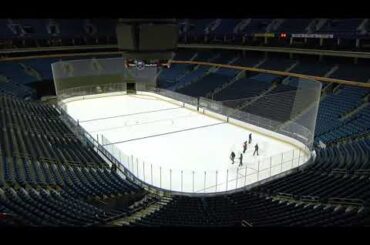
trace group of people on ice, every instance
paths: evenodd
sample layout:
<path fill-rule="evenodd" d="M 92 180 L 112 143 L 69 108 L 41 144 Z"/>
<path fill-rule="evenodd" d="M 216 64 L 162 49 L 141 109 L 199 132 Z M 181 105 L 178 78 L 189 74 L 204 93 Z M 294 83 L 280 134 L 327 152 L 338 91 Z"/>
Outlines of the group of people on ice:
<path fill-rule="evenodd" d="M 243 154 L 247 151 L 248 145 L 248 144 L 252 144 L 252 133 L 250 133 L 249 136 L 249 140 L 244 142 L 243 145 L 243 151 L 244 152 L 240 153 L 239 162 L 239 166 L 242 166 L 243 162 Z M 235 154 L 232 150 L 230 157 L 232 164 L 234 164 L 236 155 Z M 259 147 L 257 143 L 255 145 L 255 149 L 253 155 L 254 156 L 255 154 L 259 155 Z"/>

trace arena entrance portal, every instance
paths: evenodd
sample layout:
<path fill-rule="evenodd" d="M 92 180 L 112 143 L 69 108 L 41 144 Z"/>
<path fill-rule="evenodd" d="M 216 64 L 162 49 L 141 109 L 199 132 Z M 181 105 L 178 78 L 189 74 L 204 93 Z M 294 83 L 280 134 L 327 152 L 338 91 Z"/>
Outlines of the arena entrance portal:
<path fill-rule="evenodd" d="M 136 93 L 136 83 L 127 83 L 127 93 Z"/>

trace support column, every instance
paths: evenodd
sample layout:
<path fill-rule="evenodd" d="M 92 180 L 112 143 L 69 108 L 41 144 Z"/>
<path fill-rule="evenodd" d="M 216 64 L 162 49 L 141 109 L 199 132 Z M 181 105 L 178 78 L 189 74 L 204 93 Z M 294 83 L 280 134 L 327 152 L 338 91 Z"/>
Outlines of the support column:
<path fill-rule="evenodd" d="M 271 177 L 272 171 L 272 157 L 270 157 L 270 166 L 269 177 Z"/>
<path fill-rule="evenodd" d="M 236 180 L 236 189 L 238 185 L 238 177 L 239 171 L 239 167 L 237 167 Z"/>
<path fill-rule="evenodd" d="M 218 171 L 216 171 L 216 179 L 215 192 L 217 192 L 218 180 Z"/>
<path fill-rule="evenodd" d="M 204 171 L 204 187 L 203 192 L 205 192 L 206 186 L 206 171 Z"/>
<path fill-rule="evenodd" d="M 172 169 L 170 169 L 170 190 L 172 190 Z"/>
<path fill-rule="evenodd" d="M 284 158 L 283 157 L 283 152 L 282 154 L 281 163 L 281 167 L 280 172 L 282 172 L 282 167 L 284 159 L 283 161 Z"/>
<path fill-rule="evenodd" d="M 143 160 L 143 179 L 145 182 L 145 163 Z"/>
<path fill-rule="evenodd" d="M 181 191 L 183 191 L 183 170 L 181 170 Z"/>
<path fill-rule="evenodd" d="M 192 181 L 193 193 L 194 191 L 194 171 L 192 171 Z"/>
<path fill-rule="evenodd" d="M 151 183 L 153 186 L 153 172 L 152 163 L 151 166 Z"/>
<path fill-rule="evenodd" d="M 226 192 L 228 189 L 228 174 L 229 170 L 227 168 L 226 182 Z"/>
<path fill-rule="evenodd" d="M 244 178 L 245 182 L 244 180 L 244 185 L 246 185 L 247 173 L 248 166 L 247 168 L 246 166 L 245 171 L 245 180 Z"/>
<path fill-rule="evenodd" d="M 356 48 L 360 48 L 360 39 L 357 38 L 356 41 Z"/>
<path fill-rule="evenodd" d="M 160 188 L 162 188 L 162 175 L 161 166 L 160 169 Z"/>

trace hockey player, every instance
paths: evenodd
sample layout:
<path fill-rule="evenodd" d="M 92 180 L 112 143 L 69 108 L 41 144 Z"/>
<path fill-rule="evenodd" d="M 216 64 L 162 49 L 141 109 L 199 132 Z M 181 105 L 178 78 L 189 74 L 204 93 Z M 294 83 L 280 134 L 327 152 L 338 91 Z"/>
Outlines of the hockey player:
<path fill-rule="evenodd" d="M 234 164 L 235 154 L 234 152 L 231 152 L 230 159 L 232 160 L 232 164 Z"/>
<path fill-rule="evenodd" d="M 250 133 L 249 136 L 249 144 L 253 143 L 252 142 L 252 133 Z"/>
<path fill-rule="evenodd" d="M 253 154 L 253 157 L 257 152 L 257 157 L 259 154 L 258 150 L 259 152 L 259 147 L 257 143 L 255 146 L 255 150 Z"/>
<path fill-rule="evenodd" d="M 243 160 L 243 154 L 241 153 L 239 158 L 240 162 L 239 166 L 242 166 Z"/>
<path fill-rule="evenodd" d="M 245 141 L 243 145 L 243 154 L 246 152 L 247 148 L 247 143 L 249 142 Z"/>

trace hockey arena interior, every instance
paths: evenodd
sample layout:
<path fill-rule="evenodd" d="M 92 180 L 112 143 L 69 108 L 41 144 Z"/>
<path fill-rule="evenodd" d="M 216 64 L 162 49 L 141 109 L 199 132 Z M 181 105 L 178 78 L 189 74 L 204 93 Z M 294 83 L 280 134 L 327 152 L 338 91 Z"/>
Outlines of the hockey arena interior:
<path fill-rule="evenodd" d="M 222 19 L 9 19 L 0 19 L 0 227 L 246 227 L 355 227 L 370 226 L 370 20 L 363 18 L 330 19 L 312 18 L 290 19 L 265 18 Z"/>

